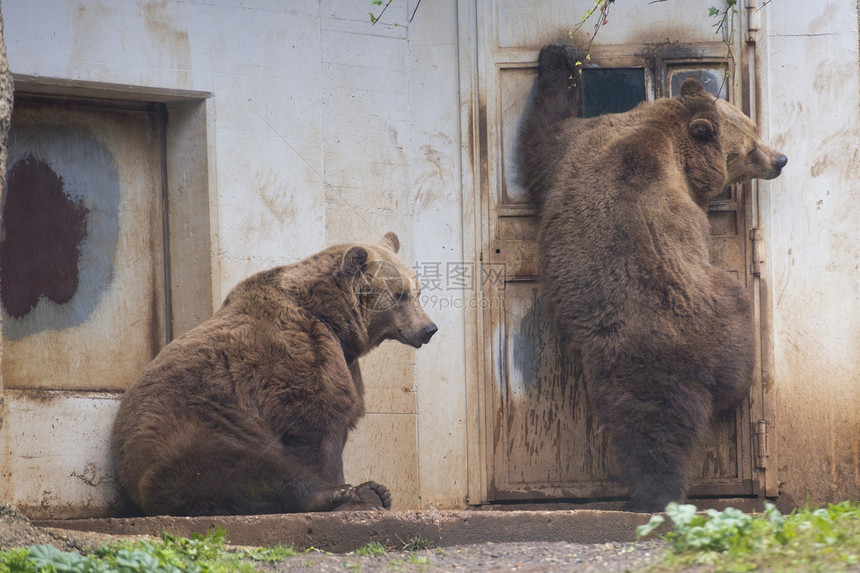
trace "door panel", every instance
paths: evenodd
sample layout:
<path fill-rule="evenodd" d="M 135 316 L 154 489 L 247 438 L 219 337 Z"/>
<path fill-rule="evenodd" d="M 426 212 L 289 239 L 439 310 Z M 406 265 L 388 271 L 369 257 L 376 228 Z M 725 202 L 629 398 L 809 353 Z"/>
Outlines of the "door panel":
<path fill-rule="evenodd" d="M 553 314 L 541 301 L 538 272 L 537 217 L 520 184 L 516 168 L 517 130 L 535 85 L 538 48 L 539 31 L 510 30 L 518 21 L 499 18 L 497 14 L 516 8 L 511 2 L 487 2 L 478 18 L 480 98 L 487 105 L 480 130 L 488 135 L 480 164 L 487 167 L 481 190 L 484 204 L 482 261 L 505 268 L 503 289 L 492 294 L 501 304 L 486 305 L 483 314 L 487 370 L 484 382 L 487 444 L 487 500 L 618 497 L 625 495 L 612 446 L 587 395 L 578 357 L 565 349 L 554 323 Z M 646 56 L 636 53 L 643 48 L 635 45 L 593 46 L 591 61 L 599 69 L 583 73 L 582 114 L 591 115 L 606 111 L 606 102 L 628 109 L 638 100 L 674 95 L 685 77 L 698 77 L 712 93 L 740 97 L 740 86 L 727 86 L 723 80 L 723 46 L 692 45 L 687 52 L 675 45 L 664 56 L 651 49 Z M 699 454 L 693 495 L 750 495 L 754 492 L 748 403 L 718 419 L 711 436 Z M 745 195 L 743 188 L 730 188 L 713 201 L 708 211 L 712 226 L 711 254 L 715 263 L 748 284 L 747 267 Z M 519 37 L 523 47 L 510 42 Z"/>
<path fill-rule="evenodd" d="M 3 379 L 8 388 L 79 390 L 118 390 L 127 388 L 167 340 L 167 314 L 165 288 L 163 177 L 164 172 L 163 115 L 159 107 L 133 104 L 112 106 L 37 98 L 16 100 L 8 144 L 8 187 L 3 202 L 2 274 L 3 332 Z M 8 264 L 20 256 L 20 264 Z"/>
<path fill-rule="evenodd" d="M 497 203 L 497 208 L 518 209 L 525 210 L 529 215 L 533 213 L 533 208 L 519 182 L 519 176 L 517 171 L 516 152 L 520 119 L 526 103 L 531 95 L 537 75 L 537 71 L 533 64 L 526 67 L 500 67 L 499 72 L 499 83 L 501 134 L 502 162 L 500 167 L 502 171 L 501 188 Z"/>
<path fill-rule="evenodd" d="M 579 361 L 564 349 L 556 331 L 552 314 L 541 301 L 539 282 L 535 280 L 514 280 L 505 288 L 504 331 L 500 339 L 504 345 L 500 358 L 503 362 L 504 386 L 498 401 L 501 426 L 495 441 L 495 499 L 531 499 L 543 497 L 589 497 L 623 493 L 616 479 L 618 472 L 607 433 L 600 431 L 600 423 L 592 406 L 585 396 L 585 386 Z"/>

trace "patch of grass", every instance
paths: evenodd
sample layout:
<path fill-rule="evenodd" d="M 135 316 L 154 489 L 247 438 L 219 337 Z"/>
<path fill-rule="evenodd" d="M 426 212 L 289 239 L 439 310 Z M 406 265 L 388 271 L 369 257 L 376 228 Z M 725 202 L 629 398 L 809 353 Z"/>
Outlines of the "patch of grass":
<path fill-rule="evenodd" d="M 364 556 L 379 556 L 388 554 L 388 549 L 382 544 L 376 541 L 371 541 L 361 547 L 357 548 L 354 552 L 355 555 Z"/>
<path fill-rule="evenodd" d="M 412 554 L 403 559 L 398 559 L 390 562 L 389 567 L 394 571 L 403 571 L 407 565 L 416 565 L 418 571 L 422 571 L 430 567 L 431 562 L 429 557 L 421 555 Z M 410 567 L 411 571 L 417 569 Z"/>
<path fill-rule="evenodd" d="M 403 550 L 408 551 L 415 551 L 427 549 L 432 547 L 432 543 L 420 534 L 414 534 L 407 538 L 405 541 L 401 540 Z"/>
<path fill-rule="evenodd" d="M 243 560 L 241 554 L 232 552 L 225 548 L 225 530 L 220 526 L 204 535 L 194 532 L 190 538 L 179 537 L 163 532 L 160 541 L 154 542 L 148 540 L 126 541 L 113 544 L 97 551 L 96 555 L 113 565 L 118 557 L 122 557 L 129 553 L 134 554 L 148 555 L 167 571 L 184 571 L 206 573 L 227 573 L 231 572 L 252 573 L 257 571 L 252 564 Z M 137 569 L 131 571 L 149 571 L 145 568 Z"/>
<path fill-rule="evenodd" d="M 279 545 L 272 547 L 263 547 L 244 550 L 244 555 L 248 558 L 254 561 L 271 562 L 276 562 L 284 560 L 286 558 L 298 555 L 293 545 Z"/>
<path fill-rule="evenodd" d="M 29 560 L 30 550 L 25 548 L 20 549 L 14 549 L 0 552 L 0 573 L 38 573 L 39 569 L 34 561 Z"/>
<path fill-rule="evenodd" d="M 0 552 L 0 573 L 132 573 L 136 572 L 157 573 L 253 573 L 257 569 L 249 562 L 243 560 L 242 555 L 225 549 L 224 529 L 218 528 L 204 535 L 194 533 L 190 539 L 164 533 L 159 541 L 142 540 L 122 541 L 102 547 L 86 556 L 75 552 L 62 551 L 51 545 L 37 545 L 27 548 Z"/>
<path fill-rule="evenodd" d="M 667 506 L 666 515 L 673 521 L 674 529 L 665 536 L 671 547 L 662 561 L 651 567 L 651 571 L 680 571 L 687 567 L 705 566 L 708 571 L 729 572 L 745 572 L 762 568 L 774 571 L 840 571 L 860 563 L 860 504 L 847 501 L 820 508 L 807 508 L 783 515 L 771 504 L 765 501 L 765 511 L 760 514 L 748 514 L 736 509 L 697 511 L 695 506 L 672 503 Z M 641 537 L 653 531 L 663 520 L 662 516 L 654 516 L 648 524 L 637 528 L 637 536 Z"/>

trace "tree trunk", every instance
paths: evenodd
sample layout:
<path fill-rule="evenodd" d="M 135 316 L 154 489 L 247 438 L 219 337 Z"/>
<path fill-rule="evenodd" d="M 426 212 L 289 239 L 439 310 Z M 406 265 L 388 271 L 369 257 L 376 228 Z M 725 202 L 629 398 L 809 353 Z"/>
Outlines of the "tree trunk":
<path fill-rule="evenodd" d="M 13 104 L 13 85 L 12 76 L 7 63 L 5 43 L 3 39 L 3 29 L 2 10 L 0 10 L 0 195 L 5 196 L 6 189 L 7 136 L 9 131 Z M 5 408 L 6 404 L 3 383 L 2 369 L 0 369 L 0 427 L 2 426 L 5 416 Z M 0 366 L 2 363 L 2 335 L 0 335 Z M 2 315 L 0 315 L 0 332 L 2 332 Z M 0 222 L 2 222 L 2 214 L 0 214 Z"/>

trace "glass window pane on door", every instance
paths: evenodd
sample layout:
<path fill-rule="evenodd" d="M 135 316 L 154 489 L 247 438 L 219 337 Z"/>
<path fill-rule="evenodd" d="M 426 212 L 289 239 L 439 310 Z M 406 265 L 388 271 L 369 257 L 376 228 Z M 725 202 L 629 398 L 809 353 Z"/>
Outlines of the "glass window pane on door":
<path fill-rule="evenodd" d="M 588 68 L 582 70 L 583 96 L 583 117 L 593 117 L 610 113 L 622 113 L 628 111 L 645 100 L 646 90 L 644 71 L 642 68 Z"/>

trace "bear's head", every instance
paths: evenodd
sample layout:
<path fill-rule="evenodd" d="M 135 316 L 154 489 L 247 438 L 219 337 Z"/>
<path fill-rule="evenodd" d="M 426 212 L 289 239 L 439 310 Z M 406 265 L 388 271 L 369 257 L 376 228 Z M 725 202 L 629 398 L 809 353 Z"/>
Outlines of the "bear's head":
<path fill-rule="evenodd" d="M 351 246 L 343 256 L 342 271 L 352 277 L 353 285 L 367 329 L 370 345 L 374 346 L 387 339 L 394 339 L 417 348 L 428 342 L 438 328 L 425 312 L 420 303 L 420 286 L 414 272 L 396 254 L 399 250 L 399 239 L 392 231 L 385 235 L 380 243 L 371 245 L 365 244 Z"/>
<path fill-rule="evenodd" d="M 738 183 L 756 178 L 771 179 L 778 177 L 788 161 L 787 156 L 771 148 L 759 138 L 757 127 L 741 110 L 721 98 L 716 103 L 723 127 L 722 145 L 727 157 L 727 185 Z"/>
<path fill-rule="evenodd" d="M 723 186 L 743 182 L 754 178 L 771 179 L 779 176 L 788 159 L 785 155 L 771 148 L 760 139 L 756 125 L 738 108 L 726 101 L 709 94 L 698 80 L 690 78 L 684 81 L 681 87 L 680 97 L 692 114 L 689 131 L 693 139 L 703 143 L 711 141 L 718 142 L 721 152 L 725 159 L 725 168 L 726 174 Z"/>

